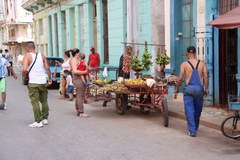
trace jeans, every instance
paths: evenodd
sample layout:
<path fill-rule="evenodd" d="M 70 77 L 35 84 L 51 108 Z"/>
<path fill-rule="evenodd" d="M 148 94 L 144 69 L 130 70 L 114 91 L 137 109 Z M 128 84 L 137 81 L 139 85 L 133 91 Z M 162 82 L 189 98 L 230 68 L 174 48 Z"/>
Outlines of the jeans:
<path fill-rule="evenodd" d="M 196 86 L 194 87 L 187 86 L 185 89 L 184 94 L 184 104 L 185 114 L 187 122 L 188 129 L 191 134 L 196 134 L 199 127 L 199 123 L 202 110 L 203 104 L 203 97 L 204 91 L 203 93 L 203 88 L 198 89 Z"/>
<path fill-rule="evenodd" d="M 47 84 L 28 84 L 29 98 L 30 96 L 32 106 L 33 108 L 34 115 L 35 121 L 39 123 L 40 122 L 44 119 L 48 119 L 49 112 L 49 108 L 47 99 L 48 95 Z M 42 108 L 40 108 L 39 102 L 41 102 L 42 106 Z"/>

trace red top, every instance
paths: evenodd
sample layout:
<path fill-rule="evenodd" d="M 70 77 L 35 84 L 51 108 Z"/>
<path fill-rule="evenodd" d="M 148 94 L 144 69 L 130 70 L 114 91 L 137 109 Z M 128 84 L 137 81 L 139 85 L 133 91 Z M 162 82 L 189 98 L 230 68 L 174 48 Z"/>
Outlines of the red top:
<path fill-rule="evenodd" d="M 85 71 L 87 67 L 86 66 L 86 61 L 85 60 L 81 60 L 77 68 L 77 70 L 81 71 Z"/>
<path fill-rule="evenodd" d="M 89 63 L 90 67 L 95 68 L 99 67 L 99 61 L 100 63 L 99 54 L 97 53 L 93 53 L 95 54 L 91 53 L 89 56 L 90 65 Z"/>

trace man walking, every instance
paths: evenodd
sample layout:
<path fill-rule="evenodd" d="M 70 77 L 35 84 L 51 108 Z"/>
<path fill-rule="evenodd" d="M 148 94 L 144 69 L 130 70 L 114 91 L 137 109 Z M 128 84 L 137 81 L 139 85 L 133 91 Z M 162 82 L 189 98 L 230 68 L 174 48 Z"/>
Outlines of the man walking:
<path fill-rule="evenodd" d="M 11 54 L 12 53 L 9 53 L 8 49 L 5 49 L 5 57 L 6 59 L 10 64 L 12 68 L 13 62 L 13 58 Z M 11 76 L 11 72 L 8 68 L 8 76 Z"/>
<path fill-rule="evenodd" d="M 4 58 L 2 57 L 0 57 L 0 89 L 2 100 L 3 109 L 5 110 L 7 109 L 6 102 L 6 77 L 5 79 L 6 74 L 6 70 L 5 70 L 7 66 L 7 69 L 11 72 L 15 79 L 17 79 L 17 77 L 9 62 Z"/>
<path fill-rule="evenodd" d="M 206 65 L 202 62 L 196 58 L 196 50 L 194 46 L 189 46 L 187 49 L 187 53 L 188 61 L 183 62 L 181 65 L 179 79 L 176 85 L 175 93 L 179 92 L 179 87 L 182 83 L 183 77 L 185 74 L 186 82 L 186 86 L 183 93 L 184 97 L 184 105 L 186 118 L 187 122 L 187 126 L 189 131 L 189 135 L 193 137 L 195 137 L 197 133 L 198 128 L 203 105 L 203 100 L 204 92 L 206 97 L 209 93 L 208 88 L 208 75 Z M 205 90 L 205 92 L 203 87 L 203 83 L 204 82 Z"/>
<path fill-rule="evenodd" d="M 26 77 L 28 71 L 29 77 L 29 81 L 28 88 L 29 96 L 31 100 L 31 103 L 33 107 L 35 122 L 29 125 L 29 127 L 38 128 L 43 127 L 43 125 L 47 125 L 48 124 L 48 120 L 49 110 L 47 98 L 48 97 L 47 82 L 45 74 L 45 70 L 47 74 L 49 81 L 48 80 L 48 85 L 52 85 L 52 80 L 50 70 L 45 56 L 43 54 L 35 52 L 35 46 L 34 42 L 28 42 L 27 45 L 27 50 L 28 54 L 25 55 L 23 60 L 23 64 L 22 77 Z M 42 105 L 42 109 L 40 109 L 39 101 Z"/>

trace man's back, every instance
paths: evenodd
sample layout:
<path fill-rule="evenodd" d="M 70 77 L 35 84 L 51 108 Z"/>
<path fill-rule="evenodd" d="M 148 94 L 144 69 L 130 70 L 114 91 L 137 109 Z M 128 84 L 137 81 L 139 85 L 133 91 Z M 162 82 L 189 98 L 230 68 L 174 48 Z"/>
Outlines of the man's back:
<path fill-rule="evenodd" d="M 189 83 L 193 70 L 190 64 L 186 61 L 181 65 L 183 66 L 186 77 L 186 85 Z M 204 72 L 205 64 L 201 61 L 198 66 L 198 74 L 200 79 L 202 80 Z M 188 60 L 193 66 L 195 70 L 198 62 L 198 59 L 190 59 L 192 60 Z"/>

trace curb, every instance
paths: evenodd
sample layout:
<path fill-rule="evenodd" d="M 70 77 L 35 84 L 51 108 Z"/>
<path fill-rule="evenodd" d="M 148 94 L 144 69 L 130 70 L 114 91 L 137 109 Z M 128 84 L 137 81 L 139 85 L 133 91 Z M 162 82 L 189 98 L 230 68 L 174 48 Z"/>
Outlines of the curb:
<path fill-rule="evenodd" d="M 209 128 L 215 129 L 221 131 L 221 127 L 219 123 L 219 125 L 217 124 L 212 123 L 208 121 L 201 119 L 200 120 L 200 125 L 202 125 Z M 170 116 L 184 120 L 186 120 L 185 115 L 170 111 L 169 112 L 169 116 Z"/>

